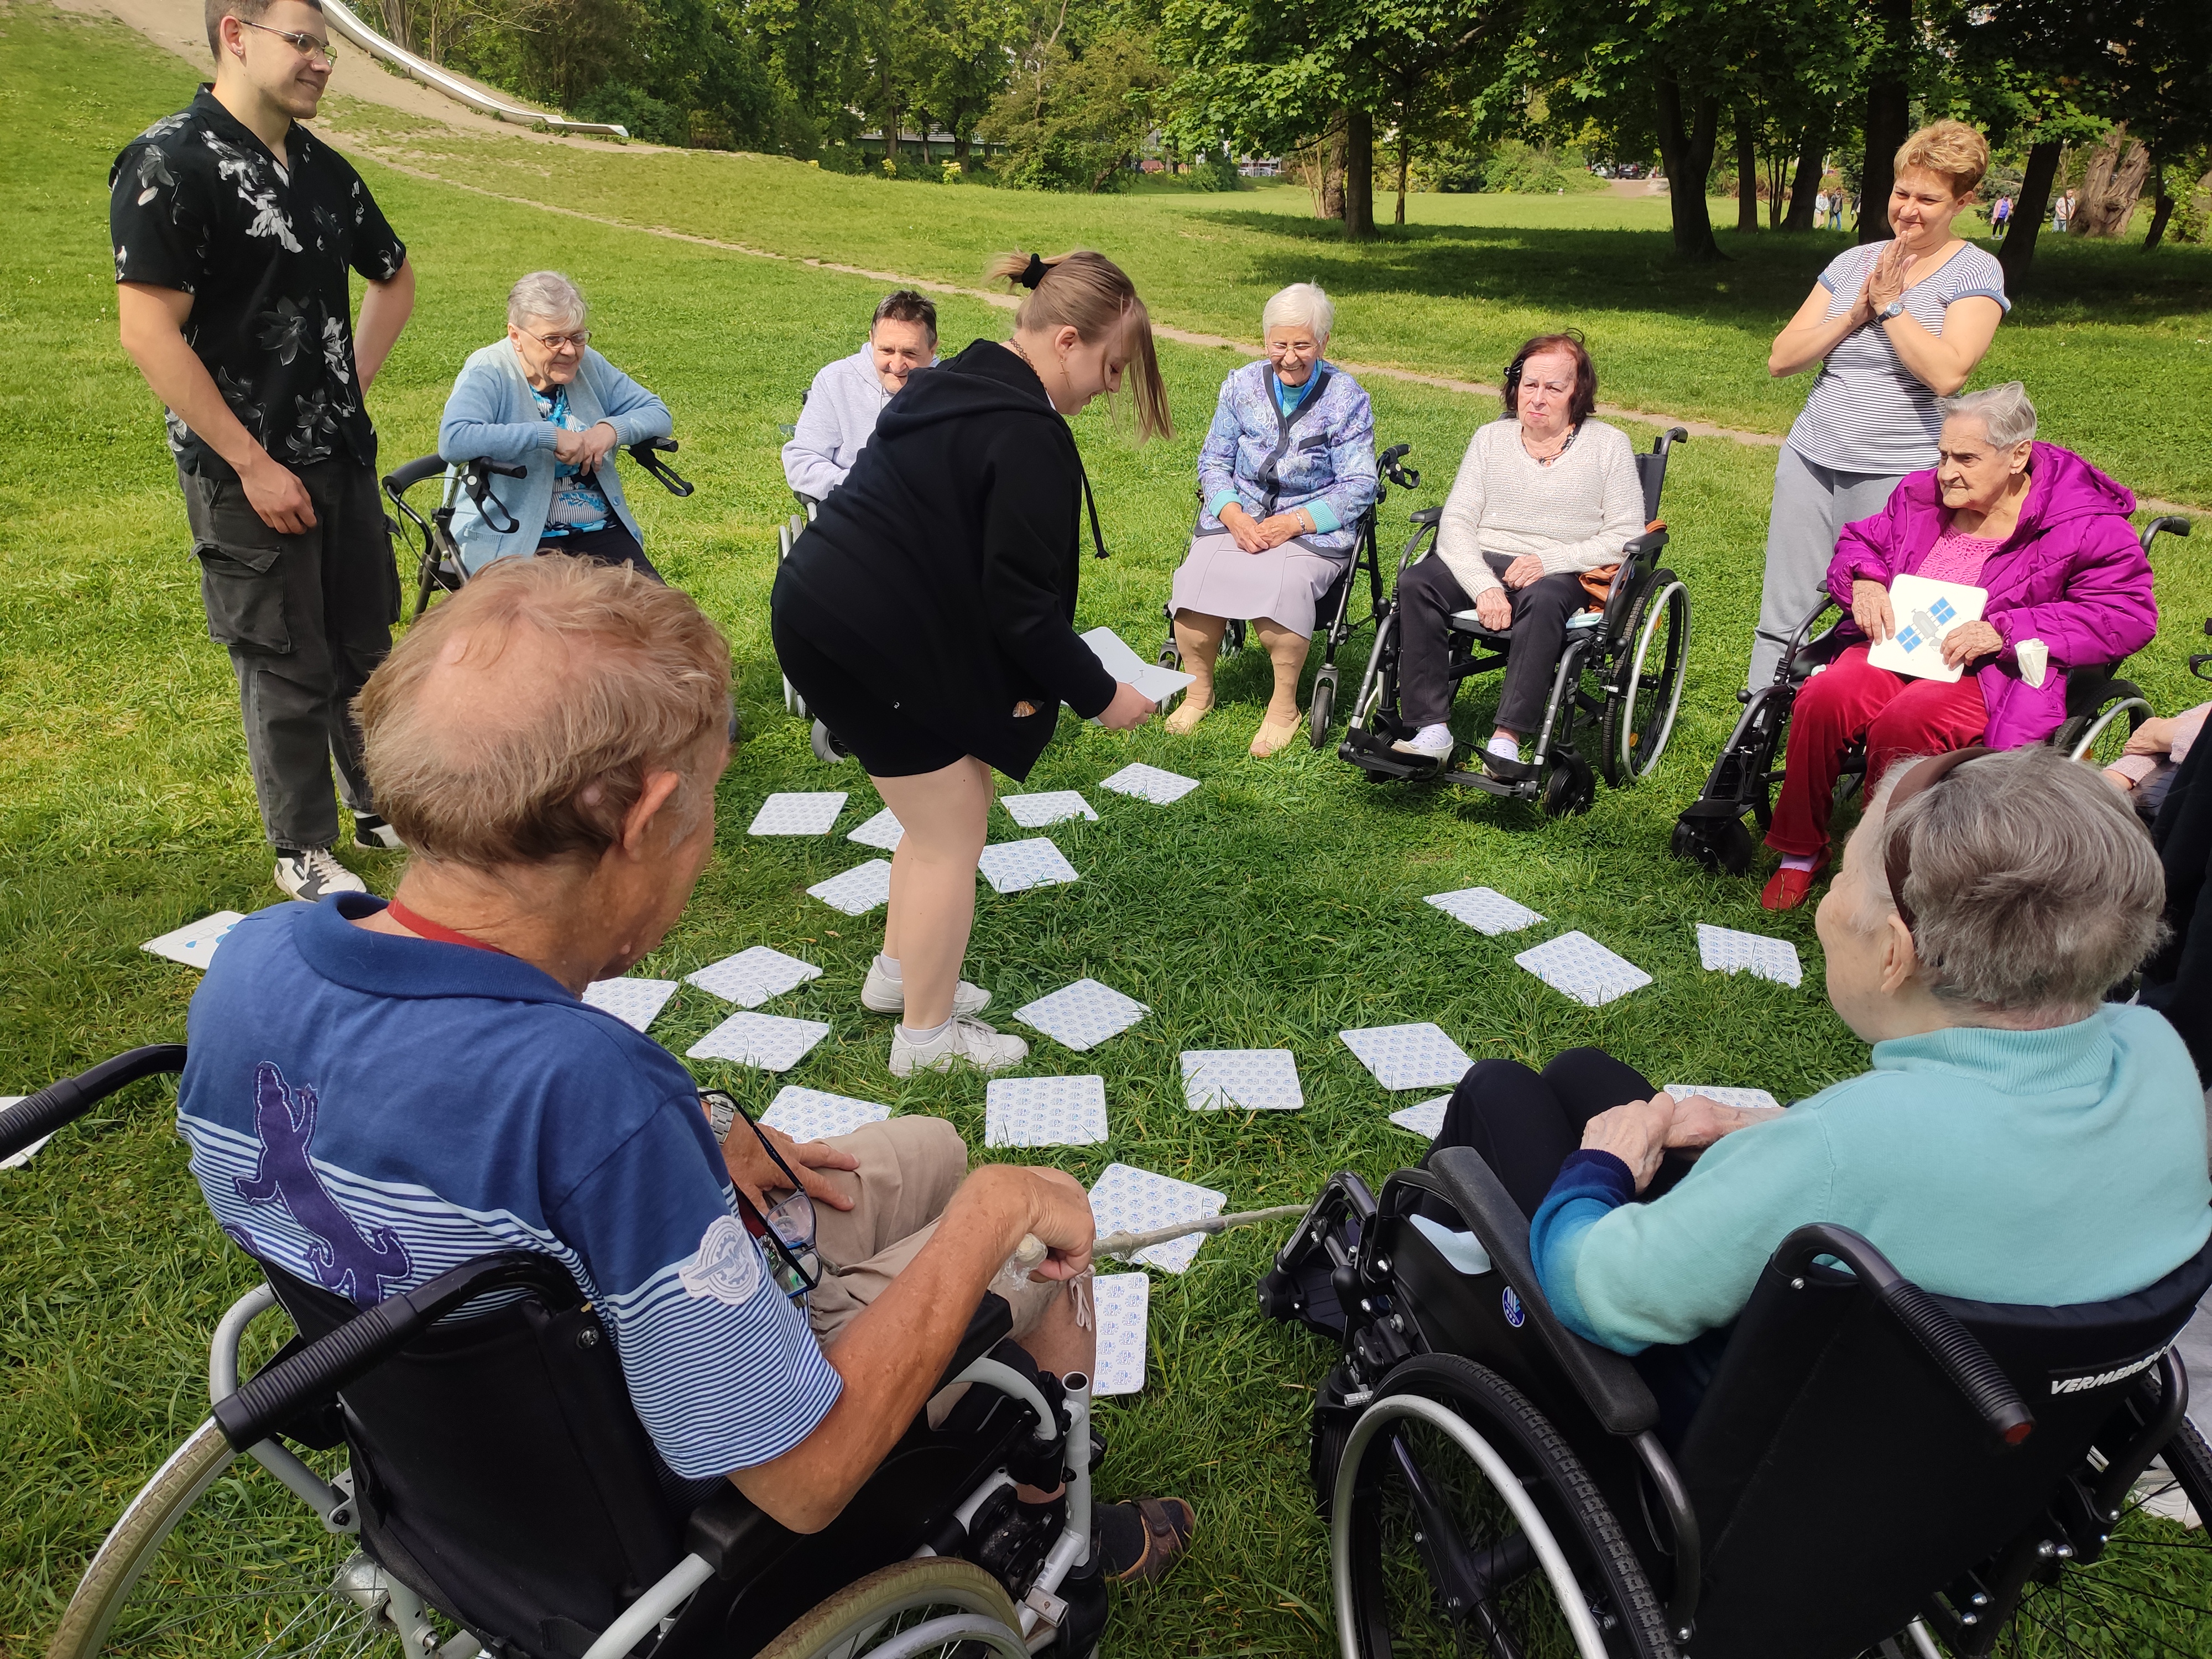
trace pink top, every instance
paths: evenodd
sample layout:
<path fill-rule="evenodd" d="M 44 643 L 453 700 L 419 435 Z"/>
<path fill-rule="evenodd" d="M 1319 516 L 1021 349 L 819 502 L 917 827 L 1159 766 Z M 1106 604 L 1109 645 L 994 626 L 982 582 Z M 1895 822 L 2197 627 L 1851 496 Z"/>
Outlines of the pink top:
<path fill-rule="evenodd" d="M 1965 536 L 1948 530 L 1941 535 L 1916 574 L 1923 578 L 1967 586 L 1980 586 L 1983 569 L 1987 560 L 2002 544 L 2002 539 Z"/>

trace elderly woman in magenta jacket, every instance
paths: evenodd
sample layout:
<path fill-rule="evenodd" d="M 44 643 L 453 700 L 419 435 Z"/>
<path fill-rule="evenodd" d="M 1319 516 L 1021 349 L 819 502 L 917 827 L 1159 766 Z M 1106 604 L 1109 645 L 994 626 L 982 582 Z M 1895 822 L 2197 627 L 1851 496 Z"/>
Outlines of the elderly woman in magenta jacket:
<path fill-rule="evenodd" d="M 2045 741 L 2063 723 L 2068 668 L 2121 659 L 2150 641 L 2157 626 L 2151 569 L 2128 520 L 2133 495 L 2074 453 L 2034 440 L 2036 413 L 2018 381 L 1946 402 L 1937 467 L 1905 477 L 1881 514 L 1845 526 L 1829 569 L 1830 592 L 1851 615 L 1843 629 L 1860 640 L 1805 684 L 1792 714 L 1785 776 L 1766 842 L 1784 856 L 1760 898 L 1767 909 L 1794 908 L 1828 864 L 1828 819 L 1845 745 L 1866 741 L 1869 793 L 1894 759 L 1981 744 L 2000 750 Z M 1986 589 L 1984 619 L 1951 629 L 1942 644 L 1945 662 L 1970 668 L 1954 683 L 1900 675 L 1869 664 L 1869 645 L 1897 632 L 1888 588 L 1904 573 Z M 2024 672 L 2017 647 L 2032 640 L 2047 648 L 2047 667 Z"/>
<path fill-rule="evenodd" d="M 1267 358 L 1236 370 L 1226 379 L 1198 462 L 1201 506 L 1189 554 L 1175 575 L 1171 606 L 1176 639 L 1186 670 L 1196 676 L 1182 705 L 1165 722 L 1170 732 L 1186 733 L 1214 706 L 1214 665 L 1229 618 L 1251 619 L 1273 665 L 1273 692 L 1250 752 L 1266 757 L 1291 740 L 1299 725 L 1298 680 L 1306 659 L 1318 601 L 1356 554 L 1359 520 L 1376 498 L 1376 477 L 1371 405 L 1357 382 L 1323 359 L 1333 321 L 1333 305 L 1318 285 L 1298 283 L 1277 292 L 1262 310 Z"/>
<path fill-rule="evenodd" d="M 509 294 L 507 338 L 472 353 L 457 379 L 441 419 L 438 453 L 458 466 L 481 457 L 526 467 L 522 479 L 493 478 L 493 497 L 504 512 L 489 516 L 464 493 L 451 523 L 465 568 L 472 574 L 499 558 L 551 551 L 631 566 L 658 580 L 623 494 L 612 451 L 672 433 L 672 419 L 664 402 L 590 348 L 585 297 L 572 281 L 557 272 L 540 270 L 520 278 Z"/>

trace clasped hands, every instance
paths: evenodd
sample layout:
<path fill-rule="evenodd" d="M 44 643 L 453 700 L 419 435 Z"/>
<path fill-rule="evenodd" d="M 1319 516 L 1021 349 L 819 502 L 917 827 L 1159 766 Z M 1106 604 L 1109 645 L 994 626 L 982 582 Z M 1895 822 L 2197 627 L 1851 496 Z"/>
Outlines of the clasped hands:
<path fill-rule="evenodd" d="M 1869 640 L 1878 643 L 1891 638 L 1898 630 L 1887 584 L 1871 579 L 1859 578 L 1853 580 L 1851 612 L 1855 622 Z M 1978 620 L 1958 624 L 1943 635 L 1940 646 L 1945 665 L 1957 666 L 2001 653 L 2005 643 L 2002 635 L 1986 621 Z"/>
<path fill-rule="evenodd" d="M 1631 1170 L 1638 1193 L 1645 1190 L 1668 1150 L 1702 1151 L 1730 1133 L 1778 1115 L 1781 1109 L 1729 1107 L 1703 1095 L 1691 1095 L 1678 1100 L 1662 1090 L 1646 1101 L 1632 1101 L 1596 1115 L 1585 1124 L 1581 1149 L 1608 1152 L 1620 1158 Z"/>
<path fill-rule="evenodd" d="M 1218 518 L 1242 550 L 1250 555 L 1271 550 L 1297 536 L 1312 532 L 1311 518 L 1302 509 L 1273 514 L 1264 520 L 1255 519 L 1239 502 L 1225 503 Z"/>
<path fill-rule="evenodd" d="M 619 442 L 619 435 L 611 423 L 603 421 L 581 432 L 555 428 L 555 454 L 558 464 L 576 465 L 586 475 L 592 473 Z"/>
<path fill-rule="evenodd" d="M 1504 586 L 1486 587 L 1475 596 L 1474 607 L 1485 627 L 1501 631 L 1512 624 L 1512 607 L 1508 590 L 1527 587 L 1547 574 L 1540 557 L 1528 554 L 1513 559 L 1499 577 Z"/>
<path fill-rule="evenodd" d="M 1901 296 L 1909 281 L 1911 270 L 1917 262 L 1917 256 L 1906 252 L 1901 240 L 1892 240 L 1869 271 L 1855 301 L 1850 319 L 1855 326 L 1876 319 L 1880 313 Z"/>

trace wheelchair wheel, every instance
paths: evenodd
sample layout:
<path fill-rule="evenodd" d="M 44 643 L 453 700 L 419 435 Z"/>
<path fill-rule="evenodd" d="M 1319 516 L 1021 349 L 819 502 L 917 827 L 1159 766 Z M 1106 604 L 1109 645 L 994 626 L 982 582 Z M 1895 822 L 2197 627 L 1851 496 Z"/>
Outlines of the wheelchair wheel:
<path fill-rule="evenodd" d="M 1606 697 L 1600 760 L 1609 786 L 1622 787 L 1638 782 L 1656 768 L 1669 740 L 1681 697 L 1690 622 L 1689 594 L 1670 570 L 1657 571 L 1632 611 L 1621 638 L 1625 659 L 1618 687 Z"/>
<path fill-rule="evenodd" d="M 2130 735 L 2153 713 L 2139 688 L 2130 682 L 2116 680 L 2107 684 L 2095 709 L 2067 720 L 2051 742 L 2063 753 L 2101 769 L 2119 760 Z"/>
<path fill-rule="evenodd" d="M 1579 1460 L 1529 1401 L 1492 1371 L 1459 1356 L 1421 1355 L 1392 1370 L 1346 1438 L 1332 1504 L 1332 1568 L 1341 1650 L 1350 1659 L 1486 1651 L 1502 1659 L 1673 1659 L 1662 1609 L 1622 1532 Z"/>
<path fill-rule="evenodd" d="M 1595 801 L 1595 779 L 1589 763 L 1573 752 L 1557 753 L 1542 786 L 1541 801 L 1544 811 L 1551 817 L 1576 816 L 1588 811 Z"/>
<path fill-rule="evenodd" d="M 957 1558 L 929 1558 L 900 1561 L 863 1577 L 808 1612 L 760 1650 L 757 1659 L 1027 1659 L 1018 1613 L 1002 1586 L 982 1568 Z"/>
<path fill-rule="evenodd" d="M 126 1509 L 82 1575 L 47 1650 L 49 1659 L 90 1659 L 96 1655 L 167 1659 L 210 1653 L 277 1659 L 279 1656 L 430 1654 L 456 1632 L 428 1619 L 417 1598 L 353 1548 L 351 1538 L 331 1534 L 299 1499 L 248 1460 L 238 1459 L 211 1421 L 178 1449 Z"/>
<path fill-rule="evenodd" d="M 1326 748 L 1333 714 L 1337 678 L 1333 670 L 1325 669 L 1316 677 L 1310 703 L 1308 726 L 1311 746 L 1316 749 Z"/>
<path fill-rule="evenodd" d="M 850 752 L 821 720 L 816 718 L 811 724 L 811 745 L 816 757 L 825 763 L 838 764 L 850 757 Z"/>
<path fill-rule="evenodd" d="M 1756 847 L 1750 831 L 1740 816 L 1717 819 L 1694 819 L 1686 816 L 1678 820 L 1672 835 L 1671 851 L 1675 857 L 1695 862 L 1708 872 L 1741 877 L 1748 872 Z"/>

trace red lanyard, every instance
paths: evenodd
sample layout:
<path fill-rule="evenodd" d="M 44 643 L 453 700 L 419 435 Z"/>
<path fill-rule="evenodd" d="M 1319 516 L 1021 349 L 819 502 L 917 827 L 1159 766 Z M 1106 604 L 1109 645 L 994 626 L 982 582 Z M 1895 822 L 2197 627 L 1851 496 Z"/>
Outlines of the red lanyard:
<path fill-rule="evenodd" d="M 502 955 L 513 955 L 503 950 L 424 917 L 394 898 L 388 902 L 386 914 L 394 921 L 422 938 Z"/>

